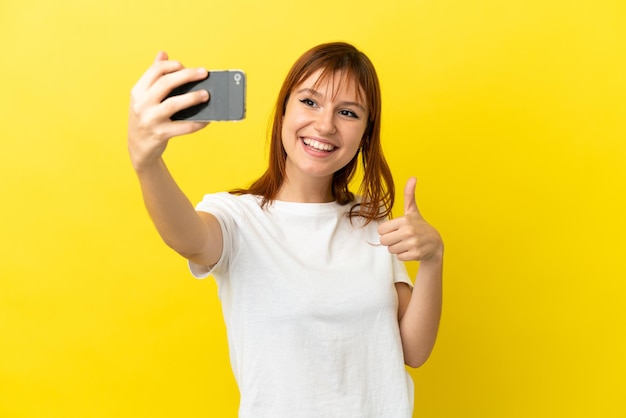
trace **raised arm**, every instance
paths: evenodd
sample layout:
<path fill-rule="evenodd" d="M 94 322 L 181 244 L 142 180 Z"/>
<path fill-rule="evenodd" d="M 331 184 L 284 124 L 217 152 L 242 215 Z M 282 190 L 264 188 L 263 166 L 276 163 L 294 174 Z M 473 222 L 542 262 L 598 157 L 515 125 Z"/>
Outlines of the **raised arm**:
<path fill-rule="evenodd" d="M 186 68 L 178 62 L 168 60 L 167 54 L 160 52 L 153 63 L 132 89 L 128 129 L 128 147 L 131 161 L 139 180 L 144 201 L 152 221 L 165 243 L 184 257 L 198 264 L 208 266 L 216 263 L 221 255 L 222 243 L 222 235 L 217 219 L 209 214 L 196 212 L 192 204 L 176 183 L 166 166 L 162 156 L 171 138 L 195 132 L 205 127 L 208 123 L 170 120 L 171 115 L 180 110 L 208 100 L 208 92 L 204 91 L 191 92 L 164 100 L 170 91 L 180 85 L 205 78 L 207 74 L 206 69 Z"/>
<path fill-rule="evenodd" d="M 411 177 L 405 188 L 405 216 L 384 223 L 379 226 L 381 237 L 381 244 L 388 246 L 389 251 L 394 254 L 402 261 L 421 261 L 413 290 L 405 283 L 396 283 L 399 305 L 399 326 L 406 365 L 418 367 L 425 363 L 433 349 L 438 331 L 441 314 L 442 297 L 443 242 L 437 230 L 425 221 L 419 212 L 415 199 L 415 179 Z"/>

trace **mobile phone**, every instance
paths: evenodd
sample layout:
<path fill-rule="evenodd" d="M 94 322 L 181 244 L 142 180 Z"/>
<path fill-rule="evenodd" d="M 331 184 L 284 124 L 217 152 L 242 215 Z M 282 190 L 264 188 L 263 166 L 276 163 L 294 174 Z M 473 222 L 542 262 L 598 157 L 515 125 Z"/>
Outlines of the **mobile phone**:
<path fill-rule="evenodd" d="M 244 119 L 246 110 L 245 102 L 246 96 L 246 74 L 241 70 L 214 70 L 209 72 L 208 77 L 202 80 L 185 84 L 173 90 L 167 97 L 175 96 L 189 92 L 203 89 L 208 91 L 210 95 L 208 102 L 202 103 L 180 111 L 171 116 L 171 120 L 210 121 L 235 121 Z"/>

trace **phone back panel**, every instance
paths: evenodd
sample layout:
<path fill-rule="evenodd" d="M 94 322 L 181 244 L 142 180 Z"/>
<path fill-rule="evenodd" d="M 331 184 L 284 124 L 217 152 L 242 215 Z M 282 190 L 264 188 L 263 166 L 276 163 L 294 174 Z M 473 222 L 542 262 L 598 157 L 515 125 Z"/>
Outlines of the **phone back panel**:
<path fill-rule="evenodd" d="M 210 95 L 209 101 L 180 111 L 174 114 L 170 119 L 175 120 L 214 121 L 228 121 L 241 120 L 245 118 L 246 77 L 244 72 L 240 70 L 226 70 L 224 71 L 210 71 L 209 76 L 203 80 L 186 84 L 172 91 L 168 97 L 186 93 L 203 89 L 208 91 Z"/>

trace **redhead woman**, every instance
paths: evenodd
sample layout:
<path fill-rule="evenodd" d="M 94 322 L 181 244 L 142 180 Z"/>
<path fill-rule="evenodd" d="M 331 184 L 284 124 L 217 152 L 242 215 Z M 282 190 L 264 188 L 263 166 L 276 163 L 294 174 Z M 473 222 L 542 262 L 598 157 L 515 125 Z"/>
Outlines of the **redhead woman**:
<path fill-rule="evenodd" d="M 414 386 L 405 366 L 418 367 L 426 361 L 434 346 L 440 319 L 442 299 L 443 242 L 437 230 L 423 219 L 415 201 L 415 178 L 408 179 L 404 190 L 404 216 L 391 219 L 395 191 L 392 176 L 382 150 L 380 134 L 381 100 L 378 77 L 369 58 L 350 44 L 338 42 L 319 45 L 304 53 L 291 68 L 279 92 L 273 119 L 269 165 L 265 173 L 247 188 L 208 194 L 194 206 L 183 193 L 166 167 L 163 154 L 170 139 L 206 128 L 206 123 L 170 120 L 170 116 L 180 110 L 211 99 L 205 90 L 167 98 L 169 92 L 177 86 L 207 77 L 206 69 L 188 68 L 160 53 L 132 90 L 128 135 L 129 152 L 148 211 L 164 242 L 187 260 L 192 274 L 199 278 L 211 276 L 216 280 L 227 331 L 231 365 L 241 394 L 240 418 L 412 417 Z M 420 261 L 417 276 L 411 281 L 403 264 L 407 261 Z M 348 189 L 360 165 L 362 174 L 356 194 Z"/>

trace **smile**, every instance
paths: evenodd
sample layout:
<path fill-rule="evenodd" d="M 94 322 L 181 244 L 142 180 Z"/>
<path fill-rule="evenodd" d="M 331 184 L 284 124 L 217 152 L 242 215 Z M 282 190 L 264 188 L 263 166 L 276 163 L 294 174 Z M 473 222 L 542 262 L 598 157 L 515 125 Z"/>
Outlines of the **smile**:
<path fill-rule="evenodd" d="M 334 150 L 336 147 L 332 145 L 327 143 L 321 142 L 317 140 L 306 137 L 302 139 L 304 140 L 303 141 L 306 146 L 318 151 L 330 152 Z"/>

